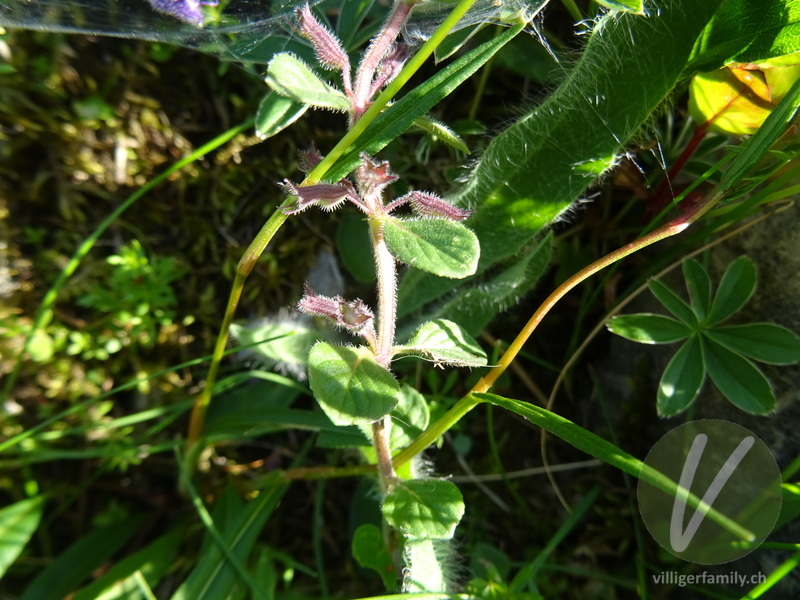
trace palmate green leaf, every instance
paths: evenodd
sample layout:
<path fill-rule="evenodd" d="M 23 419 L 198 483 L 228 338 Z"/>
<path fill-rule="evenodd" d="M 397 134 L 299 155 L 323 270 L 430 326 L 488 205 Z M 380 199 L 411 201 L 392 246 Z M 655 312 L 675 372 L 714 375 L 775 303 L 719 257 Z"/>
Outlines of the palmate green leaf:
<path fill-rule="evenodd" d="M 418 539 L 451 539 L 463 515 L 465 508 L 462 495 L 456 485 L 448 481 L 432 479 L 428 480 L 415 480 L 399 482 L 384 498 L 382 512 L 388 524 L 409 538 Z"/>
<path fill-rule="evenodd" d="M 698 39 L 686 69 L 687 76 L 700 71 L 710 71 L 730 62 L 756 62 L 800 51 L 800 2 L 796 0 L 728 0 L 721 7 Z"/>
<path fill-rule="evenodd" d="M 350 103 L 345 95 L 322 80 L 303 61 L 288 53 L 279 53 L 270 60 L 266 77 L 266 84 L 277 93 L 296 102 L 323 108 L 346 111 L 350 108 Z"/>
<path fill-rule="evenodd" d="M 0 509 L 0 578 L 19 556 L 37 528 L 41 519 L 44 505 L 45 497 L 40 495 L 20 501 Z"/>
<path fill-rule="evenodd" d="M 755 265 L 747 256 L 741 256 L 729 264 L 722 278 L 707 319 L 707 325 L 714 325 L 727 319 L 740 310 L 750 299 L 756 288 L 757 277 Z"/>
<path fill-rule="evenodd" d="M 665 369 L 658 386 L 657 397 L 657 408 L 659 415 L 668 417 L 673 416 L 687 409 L 697 396 L 702 387 L 706 377 L 706 373 L 699 336 L 693 336 L 680 348 L 671 359 Z"/>
<path fill-rule="evenodd" d="M 144 600 L 144 596 L 139 593 L 139 586 L 135 576 L 138 571 L 151 588 L 155 587 L 174 562 L 175 554 L 184 538 L 185 529 L 182 525 L 174 528 L 167 533 L 137 552 L 122 559 L 96 580 L 76 593 L 70 600 Z"/>
<path fill-rule="evenodd" d="M 462 328 L 457 324 L 443 318 L 423 324 L 414 334 L 407 344 L 395 348 L 396 353 L 408 353 L 419 354 L 437 363 L 458 366 L 480 367 L 487 364 L 487 358 L 485 353 L 474 339 Z"/>
<path fill-rule="evenodd" d="M 641 313 L 641 314 L 622 315 L 611 318 L 607 324 L 608 329 L 613 333 L 635 342 L 650 344 L 672 343 L 684 340 L 691 335 L 691 330 L 683 323 L 672 318 L 656 314 Z"/>
<path fill-rule="evenodd" d="M 655 297 L 663 304 L 665 308 L 679 320 L 688 325 L 696 324 L 698 320 L 697 316 L 691 306 L 684 301 L 674 290 L 665 284 L 655 279 L 648 281 L 648 287 Z"/>
<path fill-rule="evenodd" d="M 800 336 L 788 329 L 772 323 L 750 323 L 750 324 L 719 327 L 706 331 L 705 335 L 717 343 L 735 352 L 761 362 L 777 365 L 789 365 L 800 361 Z"/>
<path fill-rule="evenodd" d="M 709 376 L 720 391 L 729 401 L 742 410 L 751 414 L 764 415 L 768 414 L 775 409 L 776 400 L 770 383 L 761 371 L 751 362 L 739 354 L 731 351 L 711 339 L 705 338 L 702 345 L 704 362 Z"/>
<path fill-rule="evenodd" d="M 353 557 L 360 566 L 376 571 L 380 576 L 387 590 L 392 591 L 397 585 L 397 574 L 391 554 L 385 547 L 383 535 L 379 528 L 369 522 L 359 526 L 354 533 L 351 547 Z"/>
<path fill-rule="evenodd" d="M 262 99 L 257 110 L 255 120 L 255 128 L 257 137 L 262 140 L 269 138 L 278 133 L 295 122 L 307 111 L 310 105 L 298 102 L 274 92 L 269 92 Z"/>
<path fill-rule="evenodd" d="M 643 0 L 594 0 L 599 4 L 611 10 L 631 13 L 639 15 L 644 15 Z"/>
<path fill-rule="evenodd" d="M 470 51 L 406 94 L 372 122 L 367 127 L 354 144 L 340 157 L 332 168 L 325 176 L 326 180 L 336 181 L 348 175 L 361 161 L 360 155 L 365 152 L 370 155 L 375 155 L 393 140 L 412 127 L 418 118 L 426 114 L 432 108 L 451 93 L 494 56 L 496 52 L 523 30 L 526 23 L 519 23 L 502 32 L 494 38 Z"/>
<path fill-rule="evenodd" d="M 699 320 L 703 321 L 711 307 L 712 291 L 712 285 L 711 280 L 705 268 L 696 260 L 690 258 L 683 261 L 682 266 L 682 270 L 693 309 Z"/>
<path fill-rule="evenodd" d="M 62 600 L 67 597 L 103 563 L 122 547 L 139 529 L 144 521 L 144 517 L 136 516 L 113 522 L 95 530 L 75 542 L 37 575 L 21 595 L 20 600 Z"/>
<path fill-rule="evenodd" d="M 461 278 L 471 275 L 475 272 L 480 254 L 478 239 L 472 231 L 460 223 L 447 219 L 401 219 L 387 216 L 384 223 L 384 233 L 386 244 L 391 254 L 398 260 L 416 268 L 442 277 Z"/>
<path fill-rule="evenodd" d="M 400 388 L 393 375 L 376 362 L 371 352 L 366 348 L 334 346 L 325 342 L 319 342 L 311 350 L 309 357 L 309 382 L 316 399 L 332 422 L 337 425 L 369 424 L 389 414 L 399 402 Z"/>

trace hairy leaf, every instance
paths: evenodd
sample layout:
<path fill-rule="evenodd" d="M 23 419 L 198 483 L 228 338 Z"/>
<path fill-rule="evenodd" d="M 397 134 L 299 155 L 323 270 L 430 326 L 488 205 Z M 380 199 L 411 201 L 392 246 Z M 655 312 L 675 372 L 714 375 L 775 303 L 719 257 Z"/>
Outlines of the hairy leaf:
<path fill-rule="evenodd" d="M 443 277 L 462 278 L 474 273 L 479 259 L 480 249 L 477 238 L 471 230 L 460 223 L 447 219 L 429 219 L 403 220 L 389 216 L 385 221 L 384 232 L 387 247 L 395 258 L 418 269 Z"/>
<path fill-rule="evenodd" d="M 279 94 L 297 102 L 319 107 L 345 111 L 350 108 L 350 103 L 344 94 L 323 81 L 302 61 L 289 53 L 279 53 L 269 61 L 266 80 L 267 85 Z"/>
<path fill-rule="evenodd" d="M 376 362 L 371 352 L 366 348 L 334 346 L 325 342 L 319 342 L 311 350 L 309 357 L 309 381 L 312 391 L 325 412 L 335 425 L 369 424 L 389 414 L 399 401 L 400 389 L 397 382 L 392 374 Z"/>
<path fill-rule="evenodd" d="M 292 124 L 300 118 L 308 110 L 308 105 L 290 99 L 273 92 L 270 92 L 263 97 L 256 114 L 255 121 L 256 136 L 263 140 L 273 136 Z"/>
<path fill-rule="evenodd" d="M 443 319 L 437 319 L 423 324 L 406 344 L 395 349 L 399 353 L 409 353 L 420 354 L 433 362 L 457 366 L 477 367 L 486 365 L 487 361 L 486 354 L 472 337 L 456 323 Z"/>
<path fill-rule="evenodd" d="M 448 481 L 430 479 L 432 480 L 415 480 L 400 482 L 385 496 L 382 508 L 384 517 L 389 524 L 407 537 L 417 539 L 451 539 L 462 517 L 465 509 L 461 493 L 454 483 Z"/>

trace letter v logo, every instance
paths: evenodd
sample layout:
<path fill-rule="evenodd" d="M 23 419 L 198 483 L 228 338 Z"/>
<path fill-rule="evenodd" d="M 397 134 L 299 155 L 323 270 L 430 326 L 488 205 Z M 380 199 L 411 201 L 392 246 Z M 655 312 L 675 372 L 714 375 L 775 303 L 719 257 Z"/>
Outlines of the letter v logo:
<path fill-rule="evenodd" d="M 755 443 L 755 438 L 751 436 L 745 437 L 732 452 L 714 478 L 702 498 L 702 503 L 695 510 L 685 530 L 682 530 L 687 504 L 687 499 L 699 464 L 708 440 L 708 435 L 699 432 L 695 437 L 682 470 L 679 484 L 679 488 L 674 501 L 670 526 L 670 544 L 675 552 L 684 552 L 691 542 L 706 515 L 721 491 L 735 470 Z"/>

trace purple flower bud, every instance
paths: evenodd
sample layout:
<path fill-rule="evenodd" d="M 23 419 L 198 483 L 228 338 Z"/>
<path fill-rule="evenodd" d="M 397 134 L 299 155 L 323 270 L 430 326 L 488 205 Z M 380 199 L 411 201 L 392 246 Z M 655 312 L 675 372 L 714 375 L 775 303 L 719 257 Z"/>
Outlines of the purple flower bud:
<path fill-rule="evenodd" d="M 345 179 L 337 184 L 323 183 L 305 186 L 296 186 L 287 179 L 280 185 L 288 190 L 290 194 L 296 197 L 297 201 L 294 206 L 283 209 L 284 214 L 292 215 L 303 211 L 312 206 L 317 205 L 324 210 L 331 211 L 339 207 L 345 200 L 350 199 L 358 204 L 358 199 L 352 184 Z"/>
<path fill-rule="evenodd" d="M 350 67 L 349 59 L 343 48 L 339 39 L 317 20 L 312 13 L 308 3 L 297 9 L 299 20 L 299 31 L 302 36 L 309 40 L 314 48 L 317 59 L 321 66 L 334 70 L 338 70 L 349 73 Z"/>
<path fill-rule="evenodd" d="M 303 173 L 308 173 L 324 158 L 313 143 L 309 149 L 299 151 L 299 157 L 298 166 Z"/>
<path fill-rule="evenodd" d="M 369 340 L 374 338 L 374 315 L 370 308 L 359 299 L 352 301 L 347 301 L 339 296 L 329 297 L 315 294 L 308 285 L 306 285 L 304 295 L 296 306 L 301 313 L 328 318 L 336 326 L 349 331 L 354 334 L 361 335 Z"/>
<path fill-rule="evenodd" d="M 216 5 L 216 1 L 202 2 L 198 0 L 147 0 L 156 11 L 169 15 L 186 23 L 201 27 L 204 22 L 204 16 L 200 8 L 201 5 Z"/>
<path fill-rule="evenodd" d="M 365 154 L 361 154 L 362 163 L 357 167 L 357 180 L 362 196 L 375 198 L 379 197 L 385 187 L 399 178 L 390 171 L 390 166 L 387 161 L 379 162 L 375 161 Z"/>
<path fill-rule="evenodd" d="M 395 202 L 405 201 L 410 202 L 414 213 L 423 218 L 445 218 L 456 221 L 462 221 L 466 219 L 474 212 L 456 207 L 435 195 L 418 191 L 412 191 Z"/>
<path fill-rule="evenodd" d="M 374 96 L 380 88 L 386 85 L 394 79 L 401 71 L 408 56 L 408 45 L 396 41 L 378 65 L 378 68 L 370 90 L 370 97 Z"/>

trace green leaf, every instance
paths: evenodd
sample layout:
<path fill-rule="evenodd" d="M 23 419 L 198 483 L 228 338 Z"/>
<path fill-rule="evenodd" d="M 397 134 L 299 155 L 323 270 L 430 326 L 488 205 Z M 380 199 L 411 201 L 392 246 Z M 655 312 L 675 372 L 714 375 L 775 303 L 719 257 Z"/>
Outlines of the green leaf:
<path fill-rule="evenodd" d="M 227 553 L 235 557 L 241 562 L 245 562 L 250 555 L 253 547 L 265 524 L 271 516 L 288 488 L 288 484 L 276 471 L 265 477 L 256 497 L 245 504 L 238 500 L 238 492 L 231 487 L 227 489 L 213 513 L 214 523 L 227 550 L 223 550 L 210 533 L 206 534 L 200 553 L 200 560 L 186 579 L 172 597 L 172 600 L 226 600 L 230 595 L 239 578 L 236 570 L 226 558 Z M 230 495 L 235 502 L 224 502 L 225 495 Z"/>
<path fill-rule="evenodd" d="M 627 12 L 639 15 L 644 15 L 643 0 L 594 0 L 599 4 L 613 11 Z"/>
<path fill-rule="evenodd" d="M 800 51 L 800 3 L 796 0 L 728 0 L 720 8 L 697 40 L 686 68 L 686 75 L 699 71 L 711 71 L 729 62 L 752 63 Z"/>
<path fill-rule="evenodd" d="M 302 61 L 289 53 L 281 53 L 276 55 L 270 60 L 266 77 L 266 83 L 277 93 L 294 101 L 318 107 L 346 111 L 350 109 L 350 103 L 344 94 L 323 81 Z"/>
<path fill-rule="evenodd" d="M 21 600 L 62 600 L 70 595 L 91 573 L 116 552 L 138 531 L 144 521 L 142 515 L 114 522 L 93 531 L 75 542 L 39 573 L 22 594 Z"/>
<path fill-rule="evenodd" d="M 702 321 L 706 317 L 711 306 L 712 290 L 712 285 L 710 277 L 704 267 L 697 261 L 691 258 L 683 261 L 682 266 L 683 273 L 693 310 L 697 316 L 698 320 Z"/>
<path fill-rule="evenodd" d="M 251 347 L 242 351 L 242 356 L 254 360 L 262 362 L 265 368 L 272 368 L 279 364 L 296 371 L 304 370 L 308 362 L 308 352 L 313 343 L 322 338 L 326 337 L 324 333 L 304 323 L 287 319 L 275 320 L 270 319 L 247 326 L 231 324 L 231 333 L 240 343 Z"/>
<path fill-rule="evenodd" d="M 395 348 L 396 353 L 409 353 L 420 354 L 426 358 L 437 363 L 458 366 L 480 367 L 487 364 L 487 358 L 485 353 L 478 344 L 467 332 L 454 322 L 443 319 L 437 319 L 423 324 L 415 333 L 407 344 Z"/>
<path fill-rule="evenodd" d="M 36 530 L 41 519 L 44 505 L 45 497 L 40 495 L 20 501 L 0 509 L 0 579 L 21 553 Z"/>
<path fill-rule="evenodd" d="M 534 243 L 502 270 L 487 280 L 470 281 L 455 295 L 434 311 L 432 316 L 447 319 L 458 323 L 473 336 L 477 336 L 497 313 L 512 306 L 524 297 L 538 281 L 549 263 L 552 246 L 552 233 L 548 232 L 542 239 Z M 440 300 L 452 289 L 452 282 L 439 278 L 431 277 L 420 271 L 410 271 L 403 280 L 398 291 L 399 313 L 403 317 L 428 302 Z"/>
<path fill-rule="evenodd" d="M 430 418 L 430 413 L 427 401 L 423 395 L 407 384 L 401 384 L 400 400 L 395 408 L 390 414 L 392 422 L 389 445 L 391 450 L 398 450 L 407 446 L 427 428 Z M 359 428 L 370 444 L 373 440 L 372 427 L 366 424 L 360 424 Z"/>
<path fill-rule="evenodd" d="M 354 278 L 362 283 L 373 283 L 376 278 L 376 273 L 368 225 L 362 214 L 345 213 L 341 216 L 336 235 L 337 255 L 345 267 Z"/>
<path fill-rule="evenodd" d="M 788 365 L 800 361 L 800 336 L 788 329 L 772 323 L 751 323 L 749 324 L 720 327 L 706 331 L 705 335 L 719 344 L 735 352 L 764 363 L 779 365 Z"/>
<path fill-rule="evenodd" d="M 608 441 L 564 418 L 547 410 L 528 403 L 491 394 L 478 393 L 472 396 L 479 402 L 487 402 L 504 408 L 522 416 L 532 423 L 565 441 L 574 447 L 609 464 L 674 497 L 681 492 L 676 482 L 658 471 L 640 461 Z M 728 530 L 739 535 L 746 533 L 735 521 L 719 513 L 712 507 L 707 512 L 708 517 Z M 700 499 L 689 491 L 687 499 L 690 506 L 695 507 L 699 505 Z"/>
<path fill-rule="evenodd" d="M 351 547 L 353 556 L 358 564 L 362 567 L 376 571 L 380 576 L 387 590 L 392 591 L 397 586 L 397 575 L 391 553 L 385 548 L 382 532 L 374 524 L 367 523 L 359 526 L 354 533 Z"/>
<path fill-rule="evenodd" d="M 774 531 L 778 531 L 789 523 L 795 521 L 800 515 L 800 485 L 789 483 L 782 483 L 783 495 L 783 501 L 781 507 L 781 511 L 774 528 Z"/>
<path fill-rule="evenodd" d="M 70 600 L 137 600 L 144 597 L 139 593 L 139 586 L 134 575 L 139 572 L 151 588 L 155 587 L 174 562 L 174 557 L 185 535 L 185 528 L 180 526 L 174 528 L 167 533 L 137 552 L 124 558 L 112 566 L 107 572 L 72 596 Z"/>
<path fill-rule="evenodd" d="M 278 133 L 298 120 L 307 110 L 309 105 L 292 100 L 276 93 L 270 92 L 263 97 L 258 107 L 255 119 L 255 129 L 257 137 L 262 140 L 269 138 Z"/>
<path fill-rule="evenodd" d="M 392 374 L 376 362 L 372 354 L 367 348 L 359 347 L 334 346 L 325 342 L 319 342 L 311 350 L 309 357 L 309 381 L 312 391 L 325 412 L 335 425 L 369 424 L 390 413 L 399 401 L 400 389 L 397 382 Z"/>
<path fill-rule="evenodd" d="M 429 272 L 441 277 L 462 278 L 475 273 L 480 253 L 478 239 L 472 231 L 460 223 L 446 219 L 402 219 L 387 217 L 384 224 L 384 233 L 386 244 L 391 254 L 398 260 L 421 270 Z"/>
<path fill-rule="evenodd" d="M 443 123 L 427 115 L 423 115 L 414 122 L 416 126 L 448 145 L 467 154 L 470 154 L 469 149 L 461 137 Z"/>
<path fill-rule="evenodd" d="M 680 348 L 671 359 L 665 369 L 658 386 L 657 397 L 657 408 L 659 415 L 668 417 L 673 416 L 687 409 L 697 396 L 704 383 L 706 375 L 699 336 L 693 336 Z"/>
<path fill-rule="evenodd" d="M 757 279 L 755 264 L 747 256 L 741 256 L 732 262 L 725 271 L 712 305 L 707 321 L 708 326 L 722 322 L 740 310 L 747 302 L 755 291 Z"/>
<path fill-rule="evenodd" d="M 683 323 L 672 318 L 656 314 L 636 314 L 616 316 L 610 319 L 607 326 L 610 331 L 632 341 L 648 344 L 674 343 L 686 339 L 691 334 L 691 330 Z"/>
<path fill-rule="evenodd" d="M 382 508 L 383 514 L 388 524 L 409 538 L 420 539 L 451 539 L 463 515 L 465 508 L 461 493 L 455 484 L 449 481 L 432 479 L 400 482 L 385 496 Z"/>
<path fill-rule="evenodd" d="M 707 371 L 715 385 L 729 401 L 742 410 L 751 414 L 760 415 L 766 415 L 774 410 L 776 401 L 770 383 L 759 369 L 749 360 L 717 343 L 707 337 L 703 344 L 703 356 Z"/>
<path fill-rule="evenodd" d="M 657 280 L 649 280 L 648 285 L 649 289 L 664 307 L 679 320 L 687 325 L 692 325 L 697 323 L 697 317 L 691 306 L 684 301 L 674 290 L 665 284 Z"/>

